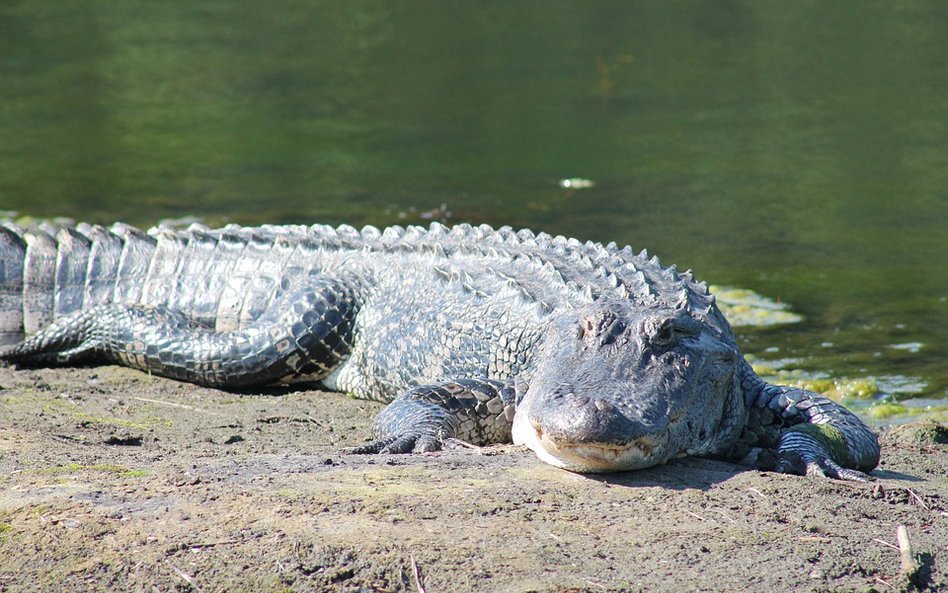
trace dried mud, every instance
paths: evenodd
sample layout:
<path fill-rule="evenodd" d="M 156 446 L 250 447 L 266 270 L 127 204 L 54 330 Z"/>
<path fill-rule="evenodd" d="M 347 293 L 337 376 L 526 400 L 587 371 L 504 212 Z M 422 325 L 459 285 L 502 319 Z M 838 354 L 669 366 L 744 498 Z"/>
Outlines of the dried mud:
<path fill-rule="evenodd" d="M 118 367 L 24 370 L 0 369 L 0 591 L 294 592 L 323 591 L 531 592 L 670 591 L 847 591 L 948 590 L 948 446 L 904 430 L 884 435 L 884 458 L 873 483 L 855 484 L 766 473 L 717 460 L 686 459 L 648 470 L 598 477 L 572 474 L 541 463 L 532 453 L 510 445 L 477 450 L 459 446 L 438 454 L 413 456 L 354 456 L 341 451 L 366 441 L 377 405 L 317 391 L 293 390 L 238 394 L 177 383 Z M 904 525 L 922 567 L 910 577 L 901 574 L 896 526 Z"/>

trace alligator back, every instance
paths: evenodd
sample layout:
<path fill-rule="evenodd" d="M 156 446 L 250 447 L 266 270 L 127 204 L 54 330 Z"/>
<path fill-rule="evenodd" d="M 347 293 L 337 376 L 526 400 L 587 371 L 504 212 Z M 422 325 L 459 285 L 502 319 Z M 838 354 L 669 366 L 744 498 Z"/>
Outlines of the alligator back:
<path fill-rule="evenodd" d="M 240 227 L 235 225 L 213 230 L 198 224 L 181 231 L 161 226 L 145 232 L 120 223 L 107 228 L 82 224 L 72 227 L 46 225 L 26 230 L 8 223 L 0 226 L 0 346 L 15 343 L 61 316 L 96 305 L 113 302 L 167 306 L 218 332 L 244 327 L 259 316 L 282 287 L 299 275 L 342 272 L 359 275 L 388 276 L 388 283 L 414 283 L 418 290 L 438 290 L 438 282 L 475 292 L 490 293 L 501 289 L 518 295 L 542 314 L 558 307 L 578 307 L 606 293 L 646 304 L 655 303 L 686 309 L 729 336 L 731 331 L 704 284 L 695 282 L 689 273 L 661 266 L 656 258 L 624 248 L 505 228 L 431 225 L 430 229 L 391 227 L 381 231 L 373 227 L 285 226 Z M 411 277 L 424 275 L 423 283 Z"/>

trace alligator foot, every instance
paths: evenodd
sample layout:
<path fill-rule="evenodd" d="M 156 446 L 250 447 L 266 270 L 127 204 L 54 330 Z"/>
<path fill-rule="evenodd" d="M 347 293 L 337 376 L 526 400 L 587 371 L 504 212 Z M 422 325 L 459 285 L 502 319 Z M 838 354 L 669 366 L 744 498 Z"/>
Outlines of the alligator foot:
<path fill-rule="evenodd" d="M 818 476 L 846 481 L 867 482 L 874 478 L 865 473 L 860 471 L 843 467 L 828 458 L 818 458 L 808 462 L 798 453 L 793 451 L 779 453 L 775 465 L 771 469 L 777 472 L 798 475 Z"/>
<path fill-rule="evenodd" d="M 800 388 L 766 384 L 761 382 L 756 390 L 752 388 L 747 392 L 753 397 L 747 425 L 751 433 L 768 435 L 764 441 L 770 446 L 777 439 L 776 457 L 758 467 L 789 474 L 819 476 L 848 481 L 867 481 L 872 478 L 866 473 L 878 465 L 879 447 L 877 436 L 851 412 L 823 396 Z M 749 371 L 752 382 L 760 380 Z"/>
<path fill-rule="evenodd" d="M 441 450 L 446 440 L 452 438 L 477 444 L 488 444 L 509 441 L 515 403 L 514 389 L 509 385 L 495 380 L 466 378 L 448 381 L 439 384 L 418 386 L 393 400 L 375 419 L 374 430 L 379 439 L 348 451 L 358 454 L 393 453 L 421 453 Z"/>
<path fill-rule="evenodd" d="M 804 424 L 793 427 L 781 435 L 774 471 L 798 475 L 819 476 L 846 481 L 867 482 L 873 478 L 867 474 L 855 469 L 843 467 L 833 459 L 833 455 L 830 451 L 836 444 L 832 439 L 832 435 L 827 436 L 827 425 Z M 837 456 L 841 455 L 838 451 Z"/>
<path fill-rule="evenodd" d="M 352 448 L 349 452 L 356 454 L 400 454 L 416 452 L 431 452 L 441 450 L 445 439 L 439 435 L 424 434 L 420 432 L 413 432 L 385 438 L 374 441 L 360 447 Z"/>

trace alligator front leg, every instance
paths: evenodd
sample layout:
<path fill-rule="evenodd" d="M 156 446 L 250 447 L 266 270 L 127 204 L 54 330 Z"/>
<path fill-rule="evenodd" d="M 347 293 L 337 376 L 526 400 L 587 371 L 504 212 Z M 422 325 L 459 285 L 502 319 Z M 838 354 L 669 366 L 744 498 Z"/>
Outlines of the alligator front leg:
<path fill-rule="evenodd" d="M 880 451 L 877 436 L 858 418 L 848 410 L 825 397 L 803 389 L 761 383 L 749 408 L 748 430 L 764 436 L 763 441 L 776 441 L 777 449 L 776 471 L 801 475 L 815 474 L 841 480 L 862 481 L 869 479 L 867 473 L 876 467 L 879 461 Z"/>
<path fill-rule="evenodd" d="M 373 428 L 378 440 L 351 451 L 355 453 L 398 453 L 439 451 L 447 439 L 453 438 L 479 445 L 483 445 L 510 441 L 510 433 L 516 404 L 514 390 L 510 384 L 488 379 L 457 379 L 438 384 L 418 386 L 396 398 L 376 417 Z"/>
<path fill-rule="evenodd" d="M 111 304 L 98 306 L 63 317 L 29 339 L 2 354 L 2 358 L 23 365 L 70 364 L 87 360 L 100 360 L 121 364 L 167 377 L 210 386 L 241 387 L 264 384 L 296 376 L 323 377 L 349 353 L 358 299 L 352 284 L 320 276 L 280 295 L 257 320 L 239 330 L 218 332 L 195 323 L 183 315 L 167 308 Z"/>

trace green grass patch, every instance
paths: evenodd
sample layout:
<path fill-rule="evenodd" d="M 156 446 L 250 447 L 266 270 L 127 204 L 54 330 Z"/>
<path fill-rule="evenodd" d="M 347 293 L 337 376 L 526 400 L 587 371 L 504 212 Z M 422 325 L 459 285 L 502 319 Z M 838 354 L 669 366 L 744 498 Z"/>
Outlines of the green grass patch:
<path fill-rule="evenodd" d="M 172 426 L 171 421 L 151 411 L 149 406 L 137 406 L 134 418 L 128 419 L 92 414 L 85 410 L 83 405 L 46 392 L 40 392 L 28 389 L 22 389 L 19 394 L 4 396 L 1 401 L 5 405 L 34 411 L 38 409 L 42 410 L 44 414 L 68 416 L 78 422 L 83 423 L 114 426 L 136 430 L 149 430 L 159 426 Z"/>
<path fill-rule="evenodd" d="M 880 402 L 869 407 L 866 413 L 872 418 L 877 420 L 881 420 L 913 413 L 911 409 L 901 404 L 892 402 Z"/>
<path fill-rule="evenodd" d="M 120 465 L 107 463 L 88 465 L 72 463 L 38 470 L 36 472 L 45 475 L 58 475 L 67 473 L 88 472 L 101 472 L 113 474 L 122 477 L 141 477 L 149 474 L 148 470 L 138 470 L 130 469 Z"/>
<path fill-rule="evenodd" d="M 791 311 L 786 303 L 774 301 L 750 290 L 712 285 L 708 288 L 715 296 L 719 307 L 733 327 L 748 326 L 763 327 L 775 325 L 796 323 L 802 320 L 802 316 Z"/>

